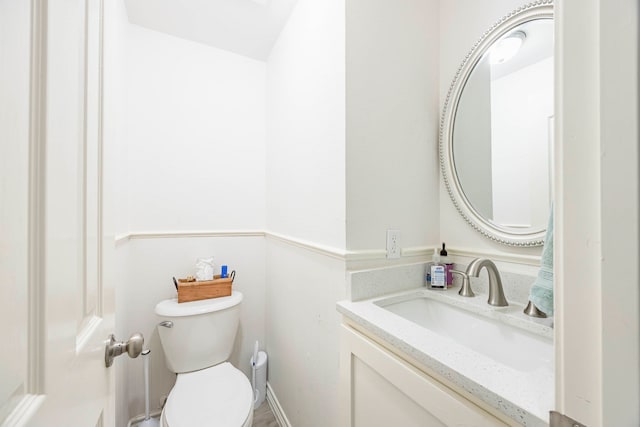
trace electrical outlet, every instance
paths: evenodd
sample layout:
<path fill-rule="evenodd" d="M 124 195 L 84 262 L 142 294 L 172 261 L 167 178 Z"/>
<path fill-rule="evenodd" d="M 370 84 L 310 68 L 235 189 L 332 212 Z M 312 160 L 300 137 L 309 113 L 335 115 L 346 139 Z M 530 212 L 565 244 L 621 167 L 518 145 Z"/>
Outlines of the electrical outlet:
<path fill-rule="evenodd" d="M 389 229 L 387 232 L 387 239 L 386 243 L 387 259 L 395 259 L 400 258 L 400 230 L 393 230 Z"/>

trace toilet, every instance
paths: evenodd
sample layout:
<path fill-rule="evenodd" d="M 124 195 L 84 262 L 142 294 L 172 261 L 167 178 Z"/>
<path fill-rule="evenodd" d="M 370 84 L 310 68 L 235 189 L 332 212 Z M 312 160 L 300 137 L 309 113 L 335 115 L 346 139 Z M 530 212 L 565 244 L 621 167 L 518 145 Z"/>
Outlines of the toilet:
<path fill-rule="evenodd" d="M 178 304 L 177 299 L 164 300 L 156 305 L 155 312 L 159 319 L 158 333 L 165 354 L 167 367 L 177 374 L 176 383 L 169 394 L 161 415 L 161 427 L 214 427 L 248 427 L 252 425 L 253 415 L 253 391 L 249 381 L 245 375 L 227 361 L 231 353 L 239 323 L 240 305 L 243 298 L 241 292 L 233 291 L 230 296 Z"/>

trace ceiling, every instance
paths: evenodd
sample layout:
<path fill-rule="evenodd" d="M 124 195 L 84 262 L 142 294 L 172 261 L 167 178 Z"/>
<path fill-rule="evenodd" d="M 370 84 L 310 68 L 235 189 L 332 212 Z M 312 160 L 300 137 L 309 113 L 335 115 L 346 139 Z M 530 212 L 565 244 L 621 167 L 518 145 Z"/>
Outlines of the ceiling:
<path fill-rule="evenodd" d="M 297 0 L 125 0 L 129 22 L 134 24 L 182 38 L 202 43 L 259 60 L 266 60 L 272 47 L 285 24 Z"/>

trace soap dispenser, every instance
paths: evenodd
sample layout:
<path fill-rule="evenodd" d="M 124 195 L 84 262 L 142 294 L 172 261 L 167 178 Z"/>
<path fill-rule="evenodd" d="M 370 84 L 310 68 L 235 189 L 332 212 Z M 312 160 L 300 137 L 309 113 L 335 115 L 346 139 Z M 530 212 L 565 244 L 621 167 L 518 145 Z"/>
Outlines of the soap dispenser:
<path fill-rule="evenodd" d="M 445 248 L 445 242 L 442 243 L 442 248 L 439 253 L 440 257 L 440 263 L 444 265 L 445 267 L 446 283 L 447 287 L 451 287 L 453 283 L 453 275 L 451 272 L 453 269 L 454 265 Z"/>
<path fill-rule="evenodd" d="M 437 248 L 436 248 L 432 256 L 432 261 L 431 261 L 426 264 L 425 273 L 425 280 L 427 288 L 431 288 L 431 266 L 435 264 L 439 263 L 440 258 L 439 257 L 439 252 Z"/>
<path fill-rule="evenodd" d="M 428 264 L 430 273 L 430 283 L 428 284 L 431 289 L 436 289 L 441 290 L 446 289 L 446 276 L 445 265 L 441 263 L 441 257 L 437 247 L 432 257 L 432 262 Z"/>

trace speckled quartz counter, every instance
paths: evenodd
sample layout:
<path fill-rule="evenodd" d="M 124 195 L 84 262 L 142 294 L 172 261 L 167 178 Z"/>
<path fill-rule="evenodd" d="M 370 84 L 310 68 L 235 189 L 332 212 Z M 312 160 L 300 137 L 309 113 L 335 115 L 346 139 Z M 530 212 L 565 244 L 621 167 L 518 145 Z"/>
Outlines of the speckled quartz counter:
<path fill-rule="evenodd" d="M 370 334 L 384 341 L 388 346 L 410 357 L 446 380 L 517 422 L 526 426 L 547 426 L 548 413 L 554 403 L 554 384 L 553 359 L 534 369 L 516 369 L 500 363 L 461 344 L 446 336 L 441 335 L 393 313 L 376 304 L 385 299 L 386 303 L 416 298 L 430 298 L 515 326 L 552 342 L 553 331 L 551 327 L 551 319 L 534 319 L 522 314 L 523 305 L 512 301 L 508 307 L 492 307 L 487 304 L 487 295 L 476 292 L 477 297 L 465 298 L 458 295 L 457 290 L 437 291 L 429 290 L 424 287 L 414 287 L 403 291 L 370 297 L 359 301 L 342 301 L 337 304 L 338 311 Z M 388 273 L 396 275 L 397 271 L 382 271 L 383 275 Z M 413 269 L 419 271 L 424 267 L 419 265 Z M 382 287 L 388 293 L 393 287 Z M 398 284 L 406 289 L 406 284 Z"/>

